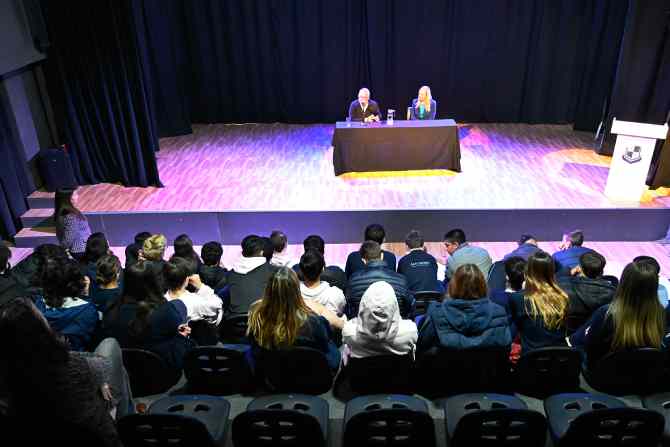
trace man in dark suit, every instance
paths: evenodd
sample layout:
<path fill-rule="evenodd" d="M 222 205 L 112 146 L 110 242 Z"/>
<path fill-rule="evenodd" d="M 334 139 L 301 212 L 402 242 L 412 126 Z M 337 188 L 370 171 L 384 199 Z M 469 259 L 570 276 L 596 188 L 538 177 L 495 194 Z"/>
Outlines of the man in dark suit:
<path fill-rule="evenodd" d="M 350 105 L 348 116 L 353 121 L 363 121 L 365 122 L 380 121 L 380 109 L 376 101 L 370 99 L 370 91 L 366 88 L 361 88 L 358 94 L 358 99 L 353 101 Z"/>

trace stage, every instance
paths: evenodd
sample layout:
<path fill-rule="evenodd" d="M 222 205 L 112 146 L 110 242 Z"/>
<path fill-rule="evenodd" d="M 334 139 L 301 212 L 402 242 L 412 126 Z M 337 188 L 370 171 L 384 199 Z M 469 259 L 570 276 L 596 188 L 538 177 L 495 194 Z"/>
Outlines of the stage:
<path fill-rule="evenodd" d="M 273 229 L 283 229 L 294 242 L 311 233 L 321 233 L 329 243 L 355 243 L 361 239 L 363 227 L 372 221 L 386 225 L 390 241 L 401 242 L 409 228 L 424 230 L 427 240 L 439 241 L 448 228 L 463 227 L 473 241 L 514 241 L 522 231 L 533 233 L 544 240 L 558 240 L 562 231 L 581 227 L 590 241 L 654 241 L 664 236 L 670 222 L 670 199 L 650 192 L 642 203 L 626 204 L 610 202 L 603 194 L 611 158 L 594 153 L 592 134 L 573 131 L 569 125 L 481 124 L 459 125 L 462 172 L 428 171 L 353 173 L 336 177 L 333 171 L 332 124 L 314 125 L 260 124 L 224 125 L 195 125 L 193 134 L 162 139 L 157 157 L 163 188 L 131 188 L 107 184 L 80 187 L 76 200 L 79 207 L 87 214 L 95 230 L 105 231 L 113 245 L 124 245 L 139 230 L 163 231 L 171 238 L 184 231 L 198 243 L 214 239 L 233 246 L 247 233 L 267 234 Z M 32 208 L 23 221 L 32 226 L 45 219 L 52 194 L 36 192 L 29 199 Z M 45 232 L 42 242 L 51 237 L 47 223 L 19 235 L 16 245 L 33 246 L 39 231 Z"/>

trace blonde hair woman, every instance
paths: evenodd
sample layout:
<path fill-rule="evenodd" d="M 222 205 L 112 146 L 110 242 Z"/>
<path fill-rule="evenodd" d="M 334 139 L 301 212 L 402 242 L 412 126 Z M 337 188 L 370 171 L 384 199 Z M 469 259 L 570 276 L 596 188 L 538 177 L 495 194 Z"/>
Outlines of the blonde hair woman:
<path fill-rule="evenodd" d="M 164 255 L 167 241 L 165 236 L 161 234 L 155 234 L 148 238 L 144 241 L 142 251 L 142 255 L 143 259 L 151 261 L 159 261 L 163 260 Z"/>
<path fill-rule="evenodd" d="M 522 353 L 535 349 L 548 346 L 565 345 L 565 321 L 569 300 L 567 295 L 557 284 L 555 278 L 555 265 L 550 255 L 543 251 L 538 251 L 529 257 L 526 270 L 524 291 L 514 294 L 510 298 L 510 309 L 514 322 L 521 334 L 521 343 Z"/>
<path fill-rule="evenodd" d="M 431 91 L 428 86 L 423 86 L 419 89 L 417 98 L 413 99 L 411 108 L 410 109 L 410 119 L 417 120 L 435 119 L 437 106 L 436 101 L 432 99 Z"/>

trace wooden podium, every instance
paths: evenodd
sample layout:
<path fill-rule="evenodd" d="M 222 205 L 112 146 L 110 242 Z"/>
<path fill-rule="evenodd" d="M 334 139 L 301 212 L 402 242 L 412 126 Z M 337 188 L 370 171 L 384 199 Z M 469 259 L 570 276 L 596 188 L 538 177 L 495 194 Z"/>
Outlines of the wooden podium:
<path fill-rule="evenodd" d="M 605 194 L 610 200 L 628 202 L 639 202 L 647 188 L 646 181 L 653 155 L 657 139 L 661 140 L 665 139 L 668 133 L 668 125 L 657 125 L 633 122 L 619 121 L 614 118 L 611 130 L 617 137 L 612 160 L 605 190 Z"/>

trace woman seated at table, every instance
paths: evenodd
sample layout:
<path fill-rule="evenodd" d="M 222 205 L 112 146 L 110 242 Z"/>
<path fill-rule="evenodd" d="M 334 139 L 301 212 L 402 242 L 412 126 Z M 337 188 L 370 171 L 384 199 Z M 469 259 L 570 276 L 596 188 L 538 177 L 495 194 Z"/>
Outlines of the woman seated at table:
<path fill-rule="evenodd" d="M 410 120 L 419 120 L 436 119 L 436 110 L 437 106 L 436 101 L 432 99 L 430 88 L 427 86 L 422 86 L 419 90 L 418 97 L 412 100 L 412 105 L 410 109 Z"/>

